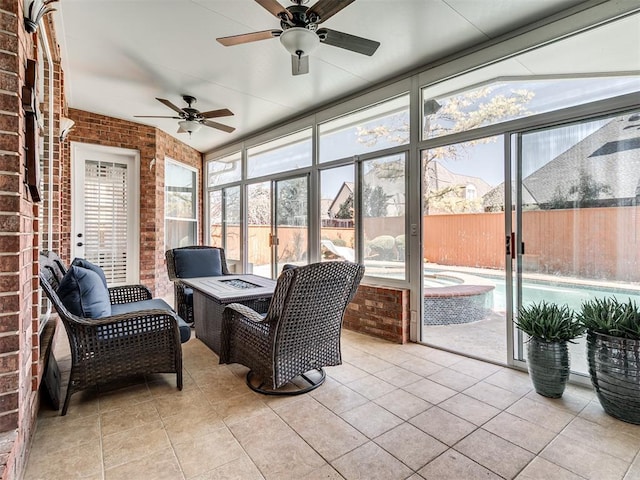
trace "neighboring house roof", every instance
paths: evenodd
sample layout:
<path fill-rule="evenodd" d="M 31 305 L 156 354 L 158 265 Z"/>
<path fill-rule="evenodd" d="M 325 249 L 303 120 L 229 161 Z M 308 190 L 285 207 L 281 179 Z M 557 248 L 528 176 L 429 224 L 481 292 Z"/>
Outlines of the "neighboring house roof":
<path fill-rule="evenodd" d="M 635 114 L 614 118 L 579 142 L 532 173 L 523 180 L 523 204 L 545 204 L 552 203 L 560 193 L 568 200 L 576 200 L 576 194 L 569 194 L 571 188 L 578 185 L 582 175 L 588 174 L 594 182 L 607 187 L 608 191 L 600 195 L 601 198 L 619 199 L 634 199 L 640 195 L 640 115 Z M 504 183 L 484 195 L 484 207 L 502 207 L 504 203 Z M 511 187 L 515 196 L 515 182 Z"/>
<path fill-rule="evenodd" d="M 334 199 L 328 198 L 330 199 L 324 198 L 320 200 L 321 216 L 320 214 L 321 219 L 323 219 L 330 218 L 329 212 L 334 201 Z"/>
<path fill-rule="evenodd" d="M 459 174 L 452 172 L 439 162 L 434 160 L 429 164 L 429 174 L 430 188 L 438 190 L 448 187 L 455 186 L 465 187 L 469 185 L 474 185 L 476 188 L 478 198 L 483 196 L 492 189 L 491 185 L 481 178 L 474 176 Z"/>
<path fill-rule="evenodd" d="M 331 213 L 332 218 L 338 211 L 340 207 L 349 196 L 349 195 L 353 195 L 354 189 L 354 182 L 344 182 L 340 189 L 334 198 L 329 207 L 327 211 Z"/>

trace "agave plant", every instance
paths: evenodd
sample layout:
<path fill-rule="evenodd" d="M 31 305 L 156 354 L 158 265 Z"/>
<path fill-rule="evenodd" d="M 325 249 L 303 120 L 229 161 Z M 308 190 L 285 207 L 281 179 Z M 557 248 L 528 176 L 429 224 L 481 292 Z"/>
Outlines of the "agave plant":
<path fill-rule="evenodd" d="M 636 302 L 629 299 L 626 303 L 618 301 L 616 297 L 609 297 L 605 298 L 598 298 L 583 302 L 581 309 L 576 316 L 585 329 L 607 335 L 636 340 L 640 340 L 640 310 Z"/>
<path fill-rule="evenodd" d="M 558 342 L 571 341 L 584 333 L 585 327 L 576 319 L 573 311 L 566 305 L 560 306 L 554 303 L 548 303 L 542 300 L 542 302 L 520 307 L 516 324 L 519 328 L 530 336 L 548 342 Z"/>

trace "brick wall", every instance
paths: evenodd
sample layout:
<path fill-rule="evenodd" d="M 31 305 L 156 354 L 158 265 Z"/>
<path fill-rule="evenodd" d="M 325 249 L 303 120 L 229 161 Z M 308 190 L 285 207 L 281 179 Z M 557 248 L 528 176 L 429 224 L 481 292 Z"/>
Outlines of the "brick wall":
<path fill-rule="evenodd" d="M 60 222 L 63 227 L 60 253 L 63 260 L 68 261 L 70 256 L 71 222 L 71 187 L 70 178 L 71 162 L 68 145 L 72 141 L 96 145 L 133 149 L 140 152 L 140 250 L 140 282 L 150 288 L 155 296 L 164 296 L 170 291 L 171 285 L 168 279 L 164 258 L 164 166 L 166 157 L 198 169 L 198 179 L 202 179 L 202 154 L 171 136 L 155 128 L 124 120 L 70 108 L 67 115 L 76 123 L 68 136 L 61 166 L 64 172 L 65 183 L 62 187 L 61 212 Z M 201 213 L 202 195 L 202 187 L 198 184 L 198 195 Z M 199 238 L 202 239 L 202 225 L 200 225 Z"/>
<path fill-rule="evenodd" d="M 354 299 L 349 305 L 345 313 L 343 325 L 347 329 L 377 337 L 397 343 L 405 343 L 409 341 L 410 310 L 408 289 L 397 289 L 388 287 L 370 286 L 361 284 Z"/>
<path fill-rule="evenodd" d="M 38 365 L 37 311 L 38 287 L 36 278 L 37 264 L 37 213 L 25 183 L 25 155 L 24 116 L 22 106 L 22 89 L 26 59 L 35 57 L 34 38 L 26 33 L 22 26 L 22 1 L 0 0 L 0 302 L 2 306 L 0 313 L 0 478 L 5 479 L 17 478 L 22 470 L 28 443 L 33 427 L 37 402 L 36 391 L 40 372 Z"/>

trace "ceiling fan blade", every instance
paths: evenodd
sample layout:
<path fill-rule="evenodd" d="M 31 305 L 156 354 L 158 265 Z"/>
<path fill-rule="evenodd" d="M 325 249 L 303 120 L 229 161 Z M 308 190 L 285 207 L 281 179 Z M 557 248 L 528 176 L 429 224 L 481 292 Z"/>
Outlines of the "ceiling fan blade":
<path fill-rule="evenodd" d="M 307 13 L 308 17 L 310 13 L 314 13 L 320 18 L 316 23 L 321 23 L 325 21 L 329 18 L 355 1 L 356 0 L 319 0 L 316 4 L 311 7 Z"/>
<path fill-rule="evenodd" d="M 309 56 L 305 56 L 299 57 L 295 55 L 291 55 L 292 69 L 292 74 L 295 75 L 309 74 Z"/>
<path fill-rule="evenodd" d="M 284 15 L 291 19 L 293 18 L 292 14 L 287 10 L 279 3 L 275 0 L 255 0 L 256 2 L 275 16 L 280 19 L 282 19 L 282 15 Z"/>
<path fill-rule="evenodd" d="M 178 113 L 183 113 L 183 110 L 175 105 L 171 102 L 169 100 L 158 98 L 156 96 L 156 99 L 165 105 Z"/>
<path fill-rule="evenodd" d="M 146 116 L 134 115 L 134 118 L 159 118 L 176 119 L 180 119 L 183 117 L 171 116 Z"/>
<path fill-rule="evenodd" d="M 255 32 L 225 37 L 217 38 L 217 41 L 224 46 L 231 46 L 262 40 L 278 37 L 282 32 L 281 30 L 265 30 L 263 31 Z"/>
<path fill-rule="evenodd" d="M 322 43 L 333 46 L 345 49 L 369 56 L 373 55 L 380 45 L 379 42 L 341 32 L 328 29 L 322 29 L 318 31 Z"/>
<path fill-rule="evenodd" d="M 228 133 L 234 132 L 235 128 L 215 122 L 209 120 L 205 120 L 200 123 L 202 123 L 207 126 L 210 127 L 224 131 Z"/>
<path fill-rule="evenodd" d="M 215 110 L 204 112 L 200 112 L 202 113 L 200 115 L 204 118 L 213 118 L 229 116 L 233 116 L 235 114 L 234 113 L 227 109 L 217 109 L 219 110 Z"/>

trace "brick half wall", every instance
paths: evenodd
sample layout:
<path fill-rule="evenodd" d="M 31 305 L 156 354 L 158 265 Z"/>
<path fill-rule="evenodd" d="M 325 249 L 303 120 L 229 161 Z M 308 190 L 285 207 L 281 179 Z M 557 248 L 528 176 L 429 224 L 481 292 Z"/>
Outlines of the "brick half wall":
<path fill-rule="evenodd" d="M 396 343 L 401 344 L 409 342 L 410 322 L 409 290 L 376 286 L 360 285 L 354 299 L 349 305 L 345 313 L 343 325 L 346 329 L 373 336 Z"/>

